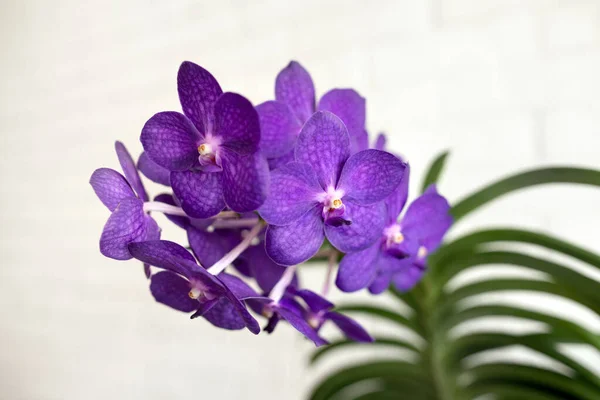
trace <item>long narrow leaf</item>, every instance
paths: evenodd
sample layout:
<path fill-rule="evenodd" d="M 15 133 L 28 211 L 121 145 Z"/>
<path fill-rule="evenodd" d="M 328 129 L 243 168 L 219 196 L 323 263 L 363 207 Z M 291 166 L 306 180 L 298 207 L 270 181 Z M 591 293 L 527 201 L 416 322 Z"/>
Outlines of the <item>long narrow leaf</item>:
<path fill-rule="evenodd" d="M 362 347 L 367 346 L 374 347 L 372 346 L 394 347 L 404 349 L 416 353 L 420 353 L 420 349 L 413 344 L 406 340 L 388 337 L 377 337 L 373 343 L 362 343 L 350 340 L 342 340 L 330 343 L 329 345 L 320 347 L 319 349 L 314 352 L 310 360 L 310 363 L 315 363 L 326 355 L 341 349 L 349 347 Z"/>
<path fill-rule="evenodd" d="M 447 150 L 439 155 L 435 159 L 430 166 L 423 182 L 421 192 L 423 192 L 432 184 L 437 183 L 443 171 L 447 157 L 448 157 L 449 153 Z"/>
<path fill-rule="evenodd" d="M 545 168 L 533 170 L 517 174 L 501 180 L 484 188 L 473 194 L 468 196 L 455 204 L 452 208 L 452 213 L 455 223 L 474 210 L 506 194 L 525 188 L 538 185 L 552 183 L 567 183 L 600 186 L 600 171 L 590 169 L 580 168 L 557 167 L 555 168 Z"/>

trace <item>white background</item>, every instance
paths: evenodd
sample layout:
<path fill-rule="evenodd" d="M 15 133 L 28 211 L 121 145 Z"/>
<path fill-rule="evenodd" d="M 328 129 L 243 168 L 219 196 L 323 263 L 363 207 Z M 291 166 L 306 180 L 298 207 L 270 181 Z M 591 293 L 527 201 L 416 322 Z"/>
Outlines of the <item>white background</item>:
<path fill-rule="evenodd" d="M 417 185 L 428 162 L 443 148 L 453 152 L 440 188 L 453 201 L 486 183 L 521 169 L 552 164 L 572 164 L 600 168 L 600 1 L 556 0 L 251 1 L 5 1 L 0 2 L 0 139 L 0 344 L 0 399 L 300 399 L 316 377 L 336 363 L 308 371 L 306 361 L 313 347 L 285 325 L 271 336 L 219 330 L 154 303 L 138 262 L 111 261 L 99 255 L 97 241 L 108 212 L 95 197 L 87 182 L 92 171 L 99 166 L 117 167 L 112 142 L 120 138 L 135 155 L 142 150 L 137 137 L 145 121 L 156 111 L 179 109 L 175 76 L 181 60 L 192 60 L 213 72 L 224 89 L 243 93 L 256 104 L 273 97 L 274 76 L 293 58 L 310 70 L 320 94 L 333 87 L 354 87 L 368 99 L 368 130 L 388 132 L 392 149 L 408 157 L 413 167 L 413 189 Z M 510 224 L 547 231 L 600 251 L 600 195 L 598 190 L 563 187 L 534 189 L 502 200 L 457 227 L 457 233 L 475 226 Z M 322 272 L 316 268 L 303 274 L 307 284 L 319 287 Z M 598 321 L 564 307 L 576 321 L 598 328 Z M 164 238 L 183 240 L 182 232 L 165 223 Z"/>

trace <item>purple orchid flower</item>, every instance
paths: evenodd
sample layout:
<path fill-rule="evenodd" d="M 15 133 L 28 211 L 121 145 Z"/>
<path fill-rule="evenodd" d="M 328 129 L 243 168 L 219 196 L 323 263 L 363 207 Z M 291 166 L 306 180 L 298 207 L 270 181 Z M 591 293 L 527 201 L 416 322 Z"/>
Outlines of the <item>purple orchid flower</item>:
<path fill-rule="evenodd" d="M 364 150 L 350 156 L 348 132 L 342 121 L 332 113 L 320 111 L 312 115 L 302 129 L 295 150 L 295 161 L 285 165 L 273 171 L 271 193 L 258 212 L 269 225 L 266 234 L 266 247 L 268 255 L 279 265 L 295 265 L 307 260 L 317 252 L 326 237 L 338 249 L 344 252 L 363 250 L 378 239 L 385 223 L 385 208 L 382 201 L 393 192 L 401 181 L 406 165 L 390 153 L 377 150 Z"/>
<path fill-rule="evenodd" d="M 261 141 L 261 148 L 268 159 L 272 170 L 294 160 L 294 147 L 303 124 L 318 110 L 331 112 L 340 118 L 347 127 L 350 140 L 350 155 L 368 148 L 368 136 L 365 126 L 366 112 L 365 99 L 352 89 L 334 89 L 326 93 L 320 100 L 318 106 L 315 105 L 315 89 L 312 79 L 307 71 L 296 61 L 292 61 L 277 75 L 275 87 L 275 100 L 262 103 L 256 107 L 259 115 L 262 132 Z"/>
<path fill-rule="evenodd" d="M 112 212 L 103 229 L 100 241 L 100 252 L 107 257 L 119 260 L 126 260 L 132 258 L 127 247 L 129 243 L 150 240 L 160 239 L 160 229 L 154 220 L 144 210 L 144 202 L 149 199 L 132 158 L 122 143 L 116 142 L 115 147 L 119 161 L 125 176 L 112 169 L 102 168 L 95 170 L 90 179 L 91 186 L 102 203 Z"/>
<path fill-rule="evenodd" d="M 171 171 L 169 180 L 175 195 L 179 200 L 184 211 L 190 216 L 196 218 L 206 218 L 217 214 L 226 206 L 237 212 L 254 211 L 263 203 L 268 193 L 269 179 L 268 164 L 258 150 L 261 135 L 258 115 L 250 102 L 239 94 L 223 93 L 217 81 L 208 71 L 191 62 L 183 62 L 178 73 L 178 92 L 184 114 L 176 112 L 160 112 L 149 119 L 142 130 L 141 141 L 148 158 L 159 166 Z"/>
<path fill-rule="evenodd" d="M 386 290 L 392 281 L 400 291 L 410 290 L 422 277 L 426 269 L 426 257 L 438 248 L 452 223 L 452 218 L 449 213 L 450 207 L 446 199 L 438 193 L 435 184 L 431 186 L 409 206 L 404 216 L 400 219 L 399 215 L 404 207 L 408 196 L 409 171 L 407 170 L 400 186 L 386 201 L 387 221 L 379 240 L 364 250 L 345 255 L 340 264 L 336 281 L 338 288 L 345 292 L 352 292 L 368 287 L 371 293 L 378 294 Z"/>
<path fill-rule="evenodd" d="M 150 289 L 156 301 L 183 312 L 194 312 L 192 318 L 202 316 L 215 326 L 231 330 L 237 330 L 245 327 L 253 333 L 258 334 L 260 330 L 257 322 L 250 314 L 241 300 L 261 297 L 240 279 L 232 275 L 222 272 L 218 276 L 213 275 L 196 263 L 194 257 L 184 248 L 173 242 L 158 240 L 150 241 L 131 243 L 128 248 L 134 257 L 144 262 L 165 270 L 153 275 L 151 279 Z"/>

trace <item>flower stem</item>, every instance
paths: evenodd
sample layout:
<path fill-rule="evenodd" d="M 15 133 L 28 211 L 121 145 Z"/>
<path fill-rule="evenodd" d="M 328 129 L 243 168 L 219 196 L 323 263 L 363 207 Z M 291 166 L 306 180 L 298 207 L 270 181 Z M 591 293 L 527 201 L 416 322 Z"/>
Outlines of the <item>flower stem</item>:
<path fill-rule="evenodd" d="M 328 259 L 328 266 L 324 283 L 322 289 L 321 293 L 323 297 L 327 296 L 329 292 L 334 268 L 337 260 L 338 252 L 332 249 L 329 254 Z"/>
<path fill-rule="evenodd" d="M 220 273 L 247 249 L 250 245 L 254 238 L 258 236 L 264 226 L 264 222 L 259 221 L 246 236 L 243 240 L 222 258 L 209 268 L 206 270 L 210 273 L 214 275 L 218 275 Z"/>
<path fill-rule="evenodd" d="M 272 302 L 278 303 L 281 299 L 286 289 L 289 285 L 293 279 L 297 266 L 288 266 L 277 283 L 276 283 L 271 292 L 270 297 L 274 301 Z"/>
<path fill-rule="evenodd" d="M 142 209 L 146 212 L 160 212 L 165 214 L 188 217 L 181 207 L 171 205 L 163 202 L 152 201 L 150 202 L 145 202 Z M 223 211 L 215 216 L 209 218 L 211 219 L 219 219 L 238 218 L 238 213 L 231 211 Z"/>
<path fill-rule="evenodd" d="M 211 226 L 215 229 L 224 229 L 247 228 L 254 227 L 258 220 L 257 218 L 247 218 L 245 219 L 236 219 L 220 220 L 216 220 Z"/>

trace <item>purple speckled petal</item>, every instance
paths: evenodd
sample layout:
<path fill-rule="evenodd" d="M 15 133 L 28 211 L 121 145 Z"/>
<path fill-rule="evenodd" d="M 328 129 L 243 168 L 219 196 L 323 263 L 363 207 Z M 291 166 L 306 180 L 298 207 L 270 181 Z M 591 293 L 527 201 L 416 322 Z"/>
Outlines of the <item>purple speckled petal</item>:
<path fill-rule="evenodd" d="M 146 152 L 142 152 L 138 160 L 137 167 L 142 174 L 152 181 L 166 186 L 170 186 L 170 171 L 165 168 L 160 166 L 150 159 Z"/>
<path fill-rule="evenodd" d="M 305 337 L 314 342 L 317 347 L 327 344 L 328 342 L 320 337 L 314 328 L 311 327 L 303 318 L 299 316 L 294 312 L 284 307 L 279 307 L 277 311 L 282 318 L 284 319 L 298 331 L 304 335 Z"/>
<path fill-rule="evenodd" d="M 268 256 L 265 250 L 263 242 L 256 246 L 252 246 L 243 253 L 243 257 L 247 260 L 252 276 L 255 278 L 258 285 L 265 293 L 269 293 L 281 277 L 286 268 L 273 262 Z"/>
<path fill-rule="evenodd" d="M 260 150 L 268 159 L 281 157 L 292 151 L 301 127 L 300 123 L 286 104 L 275 101 L 268 101 L 255 107 L 259 115 L 261 130 Z"/>
<path fill-rule="evenodd" d="M 278 75 L 276 79 L 275 90 L 276 100 L 286 104 L 290 107 L 300 122 L 304 122 L 312 115 L 315 110 L 315 90 L 313 82 L 308 72 L 296 61 L 291 61 Z"/>
<path fill-rule="evenodd" d="M 229 330 L 238 330 L 242 329 L 247 325 L 239 313 L 236 307 L 226 298 L 223 297 L 218 299 L 214 305 L 209 310 L 205 311 L 201 314 L 205 319 L 215 326 L 221 328 Z"/>
<path fill-rule="evenodd" d="M 366 100 L 353 89 L 333 89 L 323 95 L 319 102 L 318 110 L 328 111 L 336 115 L 343 121 L 347 128 L 350 139 L 350 150 L 352 154 L 368 148 L 368 135 L 365 129 L 366 113 Z"/>
<path fill-rule="evenodd" d="M 115 144 L 115 148 L 119 162 L 126 178 L 128 182 L 137 194 L 139 198 L 147 202 L 149 199 L 148 195 L 143 185 L 139 174 L 135 164 L 130 154 L 122 143 L 116 140 Z"/>
<path fill-rule="evenodd" d="M 247 155 L 255 153 L 258 149 L 261 135 L 260 124 L 258 114 L 251 103 L 245 98 L 239 94 L 227 92 L 220 97 L 215 105 L 215 113 L 216 123 L 214 136 L 221 138 L 221 146 L 225 147 L 239 154 Z"/>
<path fill-rule="evenodd" d="M 214 127 L 214 105 L 222 92 L 221 88 L 215 78 L 205 69 L 189 61 L 185 61 L 181 65 L 178 72 L 177 81 L 179 98 L 184 114 L 191 120 L 198 130 L 204 135 L 212 131 Z"/>
<path fill-rule="evenodd" d="M 121 174 L 114 170 L 107 168 L 99 168 L 94 171 L 89 181 L 96 194 L 101 201 L 110 211 L 114 211 L 122 200 L 126 198 L 136 198 L 135 194 L 126 179 Z"/>
<path fill-rule="evenodd" d="M 386 206 L 387 224 L 392 224 L 397 222 L 398 218 L 406 203 L 408 197 L 409 191 L 410 169 L 409 164 L 405 164 L 406 168 L 399 184 L 395 191 L 391 195 L 386 198 L 385 202 Z"/>
<path fill-rule="evenodd" d="M 335 187 L 344 165 L 349 156 L 349 137 L 346 128 L 341 120 L 333 114 L 326 111 L 319 111 L 312 116 L 304 125 L 299 135 L 295 151 L 296 161 L 307 164 L 312 166 L 316 173 L 320 184 L 325 191 L 330 187 Z"/>
<path fill-rule="evenodd" d="M 294 294 L 303 299 L 312 312 L 317 313 L 324 310 L 329 310 L 333 308 L 334 304 L 329 301 L 321 296 L 309 290 L 305 289 L 296 290 Z"/>
<path fill-rule="evenodd" d="M 405 235 L 417 240 L 430 252 L 434 251 L 440 244 L 445 234 L 452 224 L 452 218 L 449 212 L 450 206 L 448 202 L 443 196 L 439 195 L 434 187 L 414 201 L 409 207 L 401 223 L 402 231 Z"/>
<path fill-rule="evenodd" d="M 269 192 L 270 180 L 270 175 L 268 165 L 265 158 L 259 153 L 244 156 L 237 154 L 232 151 L 228 151 L 222 153 L 223 165 L 223 194 L 225 202 L 230 209 L 237 212 L 248 212 L 257 210 L 264 202 Z"/>
<path fill-rule="evenodd" d="M 250 314 L 243 303 L 237 298 L 233 292 L 229 290 L 225 290 L 224 295 L 230 302 L 244 322 L 249 331 L 257 335 L 260 331 L 260 327 L 258 323 L 254 317 Z"/>
<path fill-rule="evenodd" d="M 414 264 L 411 264 L 404 269 L 399 272 L 395 273 L 392 278 L 392 281 L 394 285 L 399 291 L 404 292 L 408 291 L 414 287 L 421 279 L 424 275 L 425 269 L 418 266 Z"/>
<path fill-rule="evenodd" d="M 295 162 L 295 152 L 296 151 L 292 150 L 291 151 L 280 157 L 271 159 L 268 159 L 269 167 L 272 170 L 279 168 L 291 162 Z"/>
<path fill-rule="evenodd" d="M 376 276 L 376 264 L 380 253 L 381 243 L 377 240 L 374 244 L 364 250 L 346 254 L 340 263 L 336 280 L 336 285 L 342 292 L 352 292 L 360 290 L 370 285 Z"/>
<path fill-rule="evenodd" d="M 411 265 L 412 261 L 408 258 L 400 259 L 384 252 L 380 254 L 375 267 L 378 272 L 377 276 L 369 287 L 369 291 L 373 294 L 377 295 L 387 290 L 391 282 L 393 275 L 398 272 L 403 270 Z"/>
<path fill-rule="evenodd" d="M 147 121 L 142 130 L 140 139 L 145 151 L 152 160 L 159 165 L 171 171 L 182 171 L 192 167 L 197 162 L 198 154 L 197 148 L 200 140 L 200 134 L 189 119 L 182 114 L 175 112 L 161 112 L 156 114 Z"/>
<path fill-rule="evenodd" d="M 208 268 L 219 260 L 242 240 L 239 232 L 234 232 L 227 230 L 216 230 L 212 232 L 197 228 L 193 226 L 188 226 L 187 231 L 188 241 L 194 253 L 202 266 Z"/>
<path fill-rule="evenodd" d="M 339 250 L 346 253 L 359 251 L 365 249 L 373 244 L 376 240 L 380 238 L 385 224 L 385 208 L 382 202 L 367 206 L 362 206 L 349 202 L 345 202 L 346 208 L 348 215 L 352 222 L 350 225 L 344 225 L 336 227 L 328 225 L 325 226 L 325 233 L 331 244 Z"/>
<path fill-rule="evenodd" d="M 267 253 L 275 263 L 288 266 L 299 264 L 311 258 L 318 251 L 324 240 L 323 223 L 321 215 L 321 210 L 318 205 L 293 222 L 285 226 L 281 226 L 269 225 L 266 232 L 266 242 L 265 246 Z"/>
<path fill-rule="evenodd" d="M 270 224 L 279 225 L 286 225 L 296 220 L 318 204 L 317 195 L 323 192 L 314 171 L 309 165 L 293 162 L 279 168 L 271 172 L 271 191 L 265 202 L 259 210 L 260 216 Z"/>
<path fill-rule="evenodd" d="M 198 266 L 192 267 L 189 264 L 183 265 L 181 260 L 186 260 L 195 265 L 195 259 L 187 250 L 178 244 L 173 242 L 162 240 L 155 240 L 151 241 L 138 242 L 129 244 L 128 248 L 130 255 L 143 262 L 156 267 L 169 270 L 185 276 L 189 278 L 191 275 L 191 270 L 197 270 L 202 268 Z"/>
<path fill-rule="evenodd" d="M 407 166 L 391 153 L 370 149 L 356 153 L 348 159 L 343 168 L 337 188 L 345 193 L 343 198 L 348 198 L 357 204 L 364 205 L 372 204 L 383 200 L 391 194 L 398 186 L 403 176 Z"/>
<path fill-rule="evenodd" d="M 190 298 L 188 294 L 190 290 L 190 285 L 187 280 L 172 272 L 168 271 L 162 271 L 153 275 L 151 279 L 150 290 L 156 301 L 166 305 L 174 309 L 184 312 L 193 312 L 198 306 L 198 301 Z"/>
<path fill-rule="evenodd" d="M 181 172 L 171 172 L 171 182 L 175 196 L 179 199 L 182 208 L 188 216 L 195 218 L 207 218 L 218 214 L 225 206 L 223 198 L 222 173 L 218 172 L 207 172 L 181 171 Z"/>
<path fill-rule="evenodd" d="M 240 300 L 263 298 L 259 294 L 241 279 L 238 277 L 230 274 L 224 273 L 218 274 L 218 279 Z"/>
<path fill-rule="evenodd" d="M 375 142 L 374 147 L 375 149 L 384 151 L 386 147 L 387 139 L 385 134 L 384 133 L 380 133 L 377 138 Z"/>
<path fill-rule="evenodd" d="M 335 312 L 327 312 L 325 317 L 337 325 L 347 338 L 359 342 L 373 342 L 374 340 L 359 323 L 352 319 L 342 314 Z"/>
<path fill-rule="evenodd" d="M 186 229 L 190 223 L 190 219 L 187 217 L 176 215 L 168 214 L 164 214 L 166 218 L 181 228 Z M 157 195 L 153 201 L 160 202 L 179 207 L 181 205 L 176 202 L 172 195 L 164 193 Z"/>
<path fill-rule="evenodd" d="M 100 240 L 100 252 L 107 257 L 119 260 L 126 260 L 132 258 L 127 246 L 129 243 L 142 241 L 146 239 L 147 231 L 147 217 L 143 210 L 143 202 L 136 198 L 127 198 L 121 201 L 109 218 L 104 227 Z"/>
<path fill-rule="evenodd" d="M 147 227 L 147 231 L 146 236 L 144 240 L 158 240 L 160 239 L 162 230 L 161 229 L 153 218 L 146 214 L 145 217 L 145 222 Z"/>

